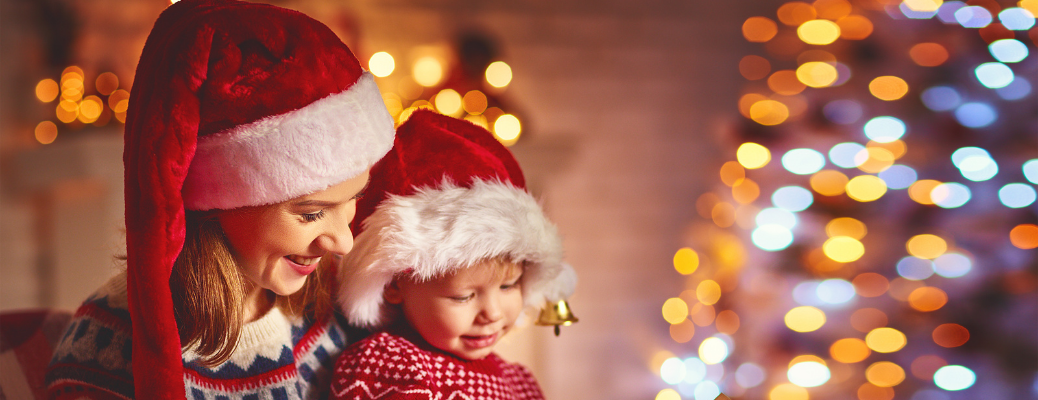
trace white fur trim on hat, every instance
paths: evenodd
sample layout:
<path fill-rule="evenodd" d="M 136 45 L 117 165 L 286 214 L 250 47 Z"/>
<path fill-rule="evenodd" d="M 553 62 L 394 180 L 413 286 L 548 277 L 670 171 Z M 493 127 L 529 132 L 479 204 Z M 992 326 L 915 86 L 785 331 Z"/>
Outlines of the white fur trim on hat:
<path fill-rule="evenodd" d="M 346 90 L 326 97 L 297 110 L 268 117 L 221 132 L 200 138 L 183 189 L 185 208 L 192 210 L 229 209 L 247 206 L 273 204 L 330 187 L 360 174 L 385 155 L 392 146 L 395 133 L 394 121 L 387 110 L 371 74 L 365 71 L 360 79 Z"/>
<path fill-rule="evenodd" d="M 466 268 L 488 258 L 503 256 L 528 263 L 522 282 L 524 301 L 527 305 L 542 305 L 546 294 L 569 296 L 575 285 L 575 274 L 565 274 L 561 240 L 554 225 L 547 219 L 537 201 L 525 191 L 504 182 L 475 180 L 470 188 L 460 187 L 446 180 L 435 189 L 424 188 L 409 196 L 390 196 L 379 205 L 373 214 L 363 221 L 364 231 L 356 238 L 353 250 L 344 257 L 339 269 L 341 287 L 337 299 L 344 313 L 352 324 L 363 327 L 377 327 L 385 325 L 393 318 L 383 299 L 383 291 L 396 275 L 411 270 L 410 275 L 420 280 L 430 279 L 459 268 Z"/>

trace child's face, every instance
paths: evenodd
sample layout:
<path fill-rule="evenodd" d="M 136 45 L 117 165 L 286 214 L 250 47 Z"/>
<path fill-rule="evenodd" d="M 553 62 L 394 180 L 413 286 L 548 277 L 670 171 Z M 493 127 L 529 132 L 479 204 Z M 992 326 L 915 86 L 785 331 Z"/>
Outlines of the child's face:
<path fill-rule="evenodd" d="M 523 308 L 523 300 L 519 281 L 523 272 L 522 267 L 510 262 L 488 260 L 448 275 L 424 282 L 416 282 L 410 279 L 400 279 L 386 291 L 386 298 L 390 303 L 402 305 L 404 315 L 416 331 L 433 346 L 463 359 L 476 360 L 488 356 L 500 338 L 510 330 Z"/>

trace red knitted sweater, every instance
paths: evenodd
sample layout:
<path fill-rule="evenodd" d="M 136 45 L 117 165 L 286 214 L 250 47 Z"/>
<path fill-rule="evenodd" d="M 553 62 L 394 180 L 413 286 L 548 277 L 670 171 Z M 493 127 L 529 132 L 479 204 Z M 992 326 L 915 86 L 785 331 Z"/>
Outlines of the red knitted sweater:
<path fill-rule="evenodd" d="M 355 400 L 433 400 L 544 400 L 543 395 L 533 375 L 523 366 L 506 362 L 493 353 L 483 359 L 471 361 L 459 359 L 435 349 L 423 341 L 416 340 L 417 344 L 400 335 L 386 332 L 380 332 L 350 346 L 339 358 L 334 369 L 332 383 L 332 398 Z"/>

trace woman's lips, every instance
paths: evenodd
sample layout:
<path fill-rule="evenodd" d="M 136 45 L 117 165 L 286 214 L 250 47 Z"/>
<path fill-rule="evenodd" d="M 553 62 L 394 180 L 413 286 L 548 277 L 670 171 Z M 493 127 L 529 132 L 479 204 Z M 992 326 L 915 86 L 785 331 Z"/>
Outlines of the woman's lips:
<path fill-rule="evenodd" d="M 464 335 L 460 337 L 463 343 L 468 347 L 474 349 L 478 349 L 488 347 L 494 345 L 500 333 L 495 333 L 488 335 Z"/>
<path fill-rule="evenodd" d="M 320 257 L 308 257 L 304 258 L 296 256 L 284 256 L 289 265 L 294 270 L 301 275 L 308 275 L 316 270 L 319 263 Z"/>

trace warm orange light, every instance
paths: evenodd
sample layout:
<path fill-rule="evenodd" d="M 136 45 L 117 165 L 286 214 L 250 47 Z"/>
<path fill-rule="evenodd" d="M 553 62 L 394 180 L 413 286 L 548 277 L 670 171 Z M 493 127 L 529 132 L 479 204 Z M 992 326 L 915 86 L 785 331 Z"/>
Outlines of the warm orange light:
<path fill-rule="evenodd" d="M 840 217 L 832 220 L 826 225 L 825 230 L 828 236 L 847 236 L 859 240 L 865 236 L 867 232 L 866 226 L 860 221 L 856 219 L 848 217 Z"/>
<path fill-rule="evenodd" d="M 836 196 L 845 193 L 845 188 L 849 178 L 841 172 L 834 170 L 822 170 L 812 175 L 809 182 L 812 189 L 816 192 L 825 196 Z"/>
<path fill-rule="evenodd" d="M 898 277 L 891 280 L 888 294 L 890 297 L 900 301 L 907 302 L 912 292 L 921 287 L 926 285 L 921 281 L 913 280 L 909 280 L 902 277 Z"/>
<path fill-rule="evenodd" d="M 862 243 L 855 238 L 844 236 L 836 236 L 828 239 L 823 243 L 823 251 L 827 257 L 835 261 L 843 263 L 852 262 L 859 259 L 864 255 L 865 249 Z"/>
<path fill-rule="evenodd" d="M 52 121 L 43 121 L 37 125 L 34 131 L 34 136 L 37 141 L 42 144 L 49 144 L 55 141 L 58 134 L 58 128 Z"/>
<path fill-rule="evenodd" d="M 99 94 L 107 96 L 117 90 L 119 85 L 119 79 L 113 72 L 104 72 L 97 77 L 95 81 L 95 87 Z"/>
<path fill-rule="evenodd" d="M 698 326 L 708 326 L 713 323 L 716 316 L 716 312 L 713 306 L 700 303 L 696 303 L 689 310 L 689 319 Z"/>
<path fill-rule="evenodd" d="M 856 338 L 846 338 L 835 341 L 830 348 L 830 353 L 834 360 L 843 363 L 856 363 L 865 360 L 872 352 L 863 340 Z"/>
<path fill-rule="evenodd" d="M 901 158 L 907 151 L 907 146 L 905 142 L 901 140 L 894 140 L 894 141 L 883 143 L 872 141 L 866 142 L 866 148 L 879 148 L 888 151 L 892 155 L 895 160 Z"/>
<path fill-rule="evenodd" d="M 889 282 L 887 278 L 879 274 L 871 272 L 867 272 L 858 275 L 852 280 L 852 284 L 854 287 L 857 294 L 864 297 L 877 297 L 886 293 L 889 288 Z"/>
<path fill-rule="evenodd" d="M 1032 224 L 1021 224 L 1014 227 L 1010 232 L 1010 242 L 1016 247 L 1023 249 L 1031 249 L 1038 248 L 1038 225 Z"/>
<path fill-rule="evenodd" d="M 777 13 L 778 19 L 784 24 L 791 26 L 799 26 L 808 21 L 815 19 L 818 15 L 816 9 L 811 5 L 803 2 L 793 1 L 784 4 L 778 8 Z"/>
<path fill-rule="evenodd" d="M 852 12 L 852 5 L 846 0 L 817 0 L 811 5 L 816 9 L 818 18 L 833 20 L 835 21 L 848 15 Z"/>
<path fill-rule="evenodd" d="M 872 175 L 859 175 L 849 180 L 845 188 L 848 197 L 860 202 L 868 202 L 877 200 L 883 196 L 887 191 L 886 183 L 881 179 Z"/>
<path fill-rule="evenodd" d="M 751 42 L 766 42 L 772 39 L 777 33 L 777 24 L 771 19 L 764 17 L 757 16 L 748 18 L 742 25 L 742 32 L 744 37 Z"/>
<path fill-rule="evenodd" d="M 850 317 L 851 325 L 856 331 L 868 333 L 875 329 L 886 326 L 888 322 L 888 316 L 882 311 L 875 308 L 863 308 L 855 311 Z"/>
<path fill-rule="evenodd" d="M 790 329 L 797 332 L 812 332 L 822 327 L 826 321 L 826 314 L 821 310 L 811 306 L 800 306 L 793 309 L 786 313 L 784 319 L 786 326 Z"/>
<path fill-rule="evenodd" d="M 752 106 L 758 102 L 765 100 L 768 100 L 768 97 L 758 93 L 748 93 L 741 96 L 738 103 L 739 111 L 744 117 L 752 119 L 750 112 Z"/>
<path fill-rule="evenodd" d="M 757 199 L 760 194 L 759 186 L 751 179 L 745 178 L 732 187 L 732 194 L 735 201 L 741 204 L 748 204 Z"/>
<path fill-rule="evenodd" d="M 920 258 L 929 259 L 934 259 L 946 252 L 948 248 L 947 242 L 942 238 L 938 236 L 930 234 L 921 234 L 911 237 L 906 243 L 906 248 L 909 254 Z"/>
<path fill-rule="evenodd" d="M 955 323 L 945 323 L 935 328 L 932 334 L 933 339 L 935 343 L 943 347 L 950 348 L 961 346 L 969 340 L 970 334 L 967 328 Z"/>
<path fill-rule="evenodd" d="M 37 98 L 41 101 L 47 103 L 54 101 L 58 96 L 60 92 L 57 82 L 52 79 L 42 79 L 37 85 L 35 91 Z"/>
<path fill-rule="evenodd" d="M 711 218 L 718 227 L 726 228 L 732 226 L 735 222 L 735 208 L 732 204 L 725 202 L 719 202 L 711 209 Z"/>
<path fill-rule="evenodd" d="M 744 168 L 751 169 L 755 169 L 762 168 L 770 162 L 771 158 L 770 150 L 760 144 L 752 142 L 745 142 L 739 146 L 736 152 L 736 157 L 738 161 Z"/>
<path fill-rule="evenodd" d="M 466 93 L 463 98 L 463 107 L 466 112 L 473 115 L 478 115 L 483 113 L 487 108 L 488 104 L 488 100 L 485 94 L 477 90 L 473 90 Z"/>
<path fill-rule="evenodd" d="M 708 192 L 698 197 L 695 204 L 697 213 L 704 218 L 712 218 L 712 211 L 715 205 L 721 201 L 718 195 L 712 192 Z"/>
<path fill-rule="evenodd" d="M 715 325 L 718 332 L 730 335 L 735 334 L 738 330 L 740 326 L 740 319 L 737 313 L 731 310 L 725 310 L 717 314 L 715 321 Z"/>
<path fill-rule="evenodd" d="M 908 298 L 909 305 L 915 310 L 923 312 L 930 312 L 935 311 L 941 308 L 947 303 L 948 299 L 947 294 L 942 290 L 936 287 L 925 286 L 916 289 L 911 292 Z"/>
<path fill-rule="evenodd" d="M 695 333 L 695 324 L 687 319 L 677 324 L 671 324 L 669 330 L 670 335 L 673 340 L 678 343 L 687 343 L 692 339 Z"/>
<path fill-rule="evenodd" d="M 920 43 L 913 46 L 909 51 L 910 58 L 918 65 L 926 67 L 933 67 L 941 65 L 949 59 L 949 53 L 945 47 L 936 43 Z"/>
<path fill-rule="evenodd" d="M 935 355 L 924 355 L 919 357 L 918 357 L 911 363 L 910 368 L 912 375 L 918 379 L 925 381 L 928 381 L 932 379 L 935 372 L 949 363 L 942 358 Z"/>
<path fill-rule="evenodd" d="M 908 189 L 908 193 L 910 198 L 920 204 L 927 205 L 933 205 L 934 203 L 930 193 L 939 185 L 943 183 L 935 180 L 923 179 L 925 180 L 918 180 L 911 185 Z"/>
<path fill-rule="evenodd" d="M 707 279 L 703 281 L 697 286 L 696 293 L 697 299 L 702 303 L 706 305 L 712 305 L 717 303 L 721 296 L 721 289 L 719 284 L 715 281 Z"/>
<path fill-rule="evenodd" d="M 747 55 L 740 60 L 739 67 L 739 71 L 743 77 L 749 80 L 758 80 L 767 77 L 771 70 L 771 64 L 766 58 L 755 55 Z"/>
<path fill-rule="evenodd" d="M 867 380 L 874 385 L 881 387 L 893 387 L 903 382 L 906 376 L 904 369 L 892 362 L 886 361 L 882 361 L 871 364 L 866 370 L 865 375 Z"/>
<path fill-rule="evenodd" d="M 891 101 L 897 100 L 905 96 L 909 90 L 908 84 L 901 78 L 894 76 L 881 76 L 872 80 L 869 85 L 869 89 L 871 94 L 880 100 Z"/>
<path fill-rule="evenodd" d="M 809 400 L 809 395 L 808 390 L 804 388 L 791 383 L 782 383 L 777 385 L 768 392 L 768 400 Z"/>
<path fill-rule="evenodd" d="M 895 329 L 887 327 L 882 327 L 871 330 L 866 336 L 865 341 L 869 348 L 876 352 L 885 353 L 890 353 L 895 352 L 903 348 L 907 343 L 907 338 L 903 333 Z"/>
<path fill-rule="evenodd" d="M 693 249 L 685 247 L 678 250 L 673 257 L 673 263 L 676 271 L 683 275 L 688 275 L 694 272 L 699 267 L 699 256 Z"/>
<path fill-rule="evenodd" d="M 677 324 L 687 319 L 688 311 L 688 306 L 686 302 L 679 298 L 668 298 L 662 306 L 662 314 L 664 319 L 671 324 Z"/>
<path fill-rule="evenodd" d="M 865 161 L 858 165 L 859 170 L 872 174 L 876 174 L 890 168 L 894 163 L 896 159 L 893 153 L 885 148 L 877 147 L 867 147 L 865 151 L 868 155 Z"/>
<path fill-rule="evenodd" d="M 889 387 L 880 387 L 868 382 L 867 382 L 860 385 L 857 391 L 858 400 L 890 400 L 894 399 L 895 393 L 893 389 Z"/>
<path fill-rule="evenodd" d="M 806 85 L 798 79 L 795 71 L 791 70 L 781 70 L 773 73 L 767 80 L 768 85 L 775 93 L 788 96 L 797 94 L 803 91 L 806 87 Z"/>
<path fill-rule="evenodd" d="M 859 15 L 850 15 L 836 21 L 836 23 L 840 29 L 841 38 L 848 40 L 862 40 L 870 36 L 874 28 L 872 22 L 866 17 Z"/>
<path fill-rule="evenodd" d="M 815 88 L 819 88 L 826 87 L 832 84 L 837 80 L 838 76 L 836 68 L 833 64 L 827 62 L 817 61 L 812 61 L 802 64 L 796 71 L 797 78 L 800 82 L 808 86 Z"/>
<path fill-rule="evenodd" d="M 722 183 L 728 186 L 734 186 L 745 179 L 745 169 L 736 161 L 729 161 L 724 163 L 720 169 L 720 176 Z"/>
<path fill-rule="evenodd" d="M 823 19 L 817 19 L 803 23 L 797 30 L 798 37 L 805 43 L 815 45 L 827 45 L 837 40 L 840 36 L 840 27 L 834 22 Z"/>

